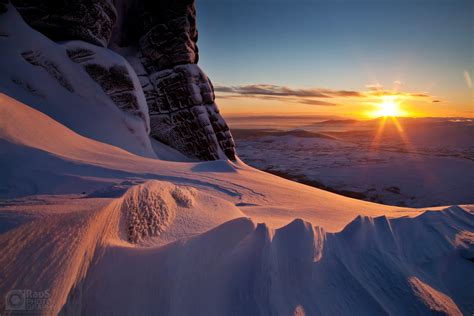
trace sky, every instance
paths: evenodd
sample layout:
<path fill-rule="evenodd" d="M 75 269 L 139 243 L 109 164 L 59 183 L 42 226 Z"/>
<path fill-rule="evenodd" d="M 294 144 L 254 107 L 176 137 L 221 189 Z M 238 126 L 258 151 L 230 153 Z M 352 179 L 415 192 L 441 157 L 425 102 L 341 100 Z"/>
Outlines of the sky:
<path fill-rule="evenodd" d="M 224 114 L 330 114 L 347 117 L 373 117 L 381 113 L 382 104 L 396 106 L 395 114 L 409 116 L 441 116 L 474 117 L 474 0 L 305 0 L 197 0 L 200 59 L 199 64 L 209 76 L 216 90 L 217 102 Z"/>

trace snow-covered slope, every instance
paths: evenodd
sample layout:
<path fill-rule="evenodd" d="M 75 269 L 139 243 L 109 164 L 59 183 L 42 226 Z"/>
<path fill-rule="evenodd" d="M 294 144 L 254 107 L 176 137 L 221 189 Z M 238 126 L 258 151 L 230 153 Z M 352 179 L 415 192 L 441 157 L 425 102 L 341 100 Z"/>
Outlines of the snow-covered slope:
<path fill-rule="evenodd" d="M 0 206 L 1 249 L 0 268 L 3 276 L 0 291 L 4 296 L 16 288 L 50 293 L 47 306 L 38 311 L 44 314 L 51 312 L 98 314 L 105 312 L 132 314 L 140 313 L 178 315 L 195 313 L 208 315 L 243 314 L 380 314 L 428 314 L 438 312 L 449 314 L 472 313 L 474 297 L 468 287 L 474 279 L 473 260 L 474 217 L 469 208 L 453 207 L 424 213 L 420 210 L 385 206 L 347 198 L 279 178 L 237 163 L 224 161 L 208 162 L 170 162 L 138 156 L 119 148 L 80 136 L 44 114 L 2 94 L 0 105 L 0 129 L 1 193 L 3 197 L 31 196 L 3 202 Z M 53 197 L 44 194 L 74 194 Z"/>
<path fill-rule="evenodd" d="M 280 178 L 252 168 L 239 161 L 182 162 L 183 156 L 157 142 L 151 143 L 147 135 L 147 118 L 124 110 L 114 102 L 121 99 L 121 92 L 107 88 L 91 79 L 84 69 L 91 60 L 81 57 L 74 62 L 55 63 L 68 58 L 67 49 L 78 45 L 71 42 L 60 47 L 16 22 L 14 10 L 0 20 L 0 48 L 7 62 L 0 62 L 0 179 L 0 313 L 11 314 L 14 310 L 46 315 L 61 313 L 66 314 L 255 315 L 450 314 L 474 314 L 474 294 L 470 289 L 474 276 L 474 205 L 445 207 L 430 210 L 386 206 L 348 198 Z M 138 113 L 143 111 L 139 90 L 126 89 L 137 97 Z M 111 55 L 122 66 L 129 70 L 125 60 Z M 27 54 L 26 60 L 21 52 L 34 49 L 42 53 Z M 107 51 L 96 51 L 93 57 L 102 56 Z"/>
<path fill-rule="evenodd" d="M 92 314 L 111 313 L 115 314 L 218 315 L 228 314 L 243 315 L 340 314 L 344 315 L 415 314 L 439 313 L 453 315 L 472 314 L 474 295 L 469 289 L 473 279 L 473 214 L 458 207 L 425 213 L 414 218 L 358 217 L 337 233 L 328 233 L 322 228 L 298 219 L 279 229 L 274 229 L 244 217 L 222 222 L 240 216 L 234 206 L 193 189 L 175 186 L 167 182 L 150 182 L 133 188 L 117 199 L 82 199 L 44 198 L 40 201 L 17 201 L 15 206 L 5 206 L 2 214 L 29 213 L 30 219 L 0 236 L 3 251 L 0 261 L 5 278 L 0 289 L 3 294 L 12 289 L 30 289 L 34 291 L 50 291 L 50 304 L 41 313 L 54 312 Z M 160 236 L 149 236 L 138 244 L 127 238 L 130 228 L 144 231 L 145 224 L 157 224 Z M 160 218 L 161 223 L 142 216 L 143 221 L 125 222 L 132 210 L 152 213 Z M 161 204 L 151 195 L 161 196 L 178 189 L 188 193 L 165 195 Z M 160 247 L 162 235 L 171 243 Z M 207 219 L 198 226 L 199 218 Z M 31 262 L 36 273 L 31 273 Z"/>
<path fill-rule="evenodd" d="M 44 114 L 28 106 L 5 95 L 0 95 L 0 166 L 3 177 L 0 183 L 0 196 L 10 198 L 38 194 L 81 194 L 94 197 L 101 196 L 107 197 L 120 195 L 129 187 L 150 179 L 166 180 L 179 184 L 193 185 L 213 194 L 231 201 L 255 219 L 276 227 L 284 225 L 296 217 L 301 217 L 332 231 L 339 230 L 356 216 L 360 214 L 372 216 L 385 215 L 415 215 L 422 211 L 407 208 L 391 207 L 347 198 L 290 181 L 253 169 L 240 162 L 234 163 L 227 161 L 203 162 L 174 162 L 158 160 L 135 155 L 122 149 L 81 136 Z"/>

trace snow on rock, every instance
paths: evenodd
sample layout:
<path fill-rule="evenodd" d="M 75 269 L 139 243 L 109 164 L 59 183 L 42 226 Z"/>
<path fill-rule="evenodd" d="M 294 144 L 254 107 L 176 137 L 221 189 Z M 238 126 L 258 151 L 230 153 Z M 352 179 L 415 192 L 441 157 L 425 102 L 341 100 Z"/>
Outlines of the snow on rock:
<path fill-rule="evenodd" d="M 155 157 L 148 135 L 145 102 L 142 95 L 136 93 L 138 108 L 144 118 L 122 112 L 105 92 L 101 86 L 96 83 L 84 69 L 82 65 L 77 64 L 70 59 L 67 53 L 67 48 L 50 40 L 38 32 L 31 29 L 22 19 L 12 5 L 8 5 L 8 11 L 0 16 L 0 31 L 5 35 L 0 36 L 0 49 L 2 53 L 2 62 L 0 62 L 0 92 L 32 106 L 84 136 L 117 146 L 134 153 L 149 157 Z M 118 63 L 123 67 L 130 68 L 124 59 L 111 52 L 100 51 L 98 47 L 94 52 L 102 57 L 101 62 L 105 60 L 107 66 L 113 63 Z M 138 85 L 134 76 L 129 75 L 135 89 Z"/>
<path fill-rule="evenodd" d="M 199 57 L 197 44 L 198 32 L 196 26 L 196 13 L 194 1 L 169 1 L 151 2 L 143 1 L 141 10 L 127 14 L 138 17 L 138 21 L 128 21 L 121 29 L 129 27 L 128 25 L 137 25 L 139 35 L 133 39 L 127 38 L 128 46 L 135 41 L 139 50 L 138 54 L 139 62 L 133 64 L 139 74 L 147 100 L 150 112 L 151 136 L 160 141 L 180 151 L 189 157 L 204 160 L 228 159 L 235 160 L 235 145 L 231 134 L 214 101 L 215 97 L 211 82 L 204 73 L 197 65 Z"/>
<path fill-rule="evenodd" d="M 29 25 L 55 41 L 69 40 L 74 39 L 81 40 L 106 47 L 112 35 L 112 29 L 117 18 L 117 13 L 111 0 L 89 0 L 69 1 L 65 0 L 55 1 L 48 0 L 39 2 L 34 0 L 12 0 L 12 2 Z"/>
<path fill-rule="evenodd" d="M 70 92 L 74 92 L 73 88 L 69 82 L 63 75 L 56 64 L 50 60 L 49 60 L 43 56 L 40 51 L 35 51 L 26 51 L 21 54 L 26 61 L 32 65 L 41 67 L 42 68 L 58 81 L 58 83 Z"/>
<path fill-rule="evenodd" d="M 158 140 L 175 148 L 189 156 L 203 160 L 230 159 L 235 160 L 234 143 L 229 128 L 221 116 L 214 101 L 215 97 L 212 85 L 207 77 L 197 65 L 189 64 L 187 65 L 178 65 L 171 69 L 162 70 L 149 75 L 148 81 L 144 81 L 144 90 L 149 107 L 150 114 L 151 136 Z"/>
<path fill-rule="evenodd" d="M 137 115 L 145 124 L 145 131 L 157 140 L 176 149 L 191 159 L 209 160 L 228 159 L 235 160 L 235 145 L 229 129 L 217 107 L 211 82 L 197 65 L 198 59 L 196 16 L 194 1 L 114 1 L 106 0 L 96 1 L 82 0 L 68 6 L 64 1 L 49 1 L 38 3 L 28 0 L 16 0 L 12 2 L 30 26 L 55 41 L 74 41 L 66 44 L 67 53 L 72 60 L 82 65 L 86 73 L 92 78 L 120 109 Z M 62 59 L 50 59 L 42 49 L 31 49 L 26 52 L 28 62 L 42 68 L 58 81 L 67 90 L 81 94 L 87 90 L 76 87 L 58 65 Z M 30 92 L 40 96 L 42 91 L 23 78 L 15 78 L 16 82 Z M 125 53 L 139 75 L 143 90 L 141 90 L 137 79 L 128 63 L 113 54 L 112 49 L 119 53 Z M 146 113 L 146 101 L 150 110 L 150 121 Z M 87 97 L 90 102 L 95 103 L 99 101 Z M 30 38 L 22 40 L 32 42 Z"/>
<path fill-rule="evenodd" d="M 70 59 L 75 62 L 82 65 L 91 78 L 100 85 L 103 90 L 121 110 L 137 116 L 144 122 L 146 131 L 149 134 L 149 124 L 148 107 L 138 78 L 133 69 L 123 57 L 108 49 L 103 48 L 80 41 L 63 42 L 63 46 L 67 48 L 67 53 Z"/>
<path fill-rule="evenodd" d="M 183 64 L 196 64 L 199 58 L 197 45 L 198 33 L 196 25 L 196 12 L 193 0 L 187 0 L 183 1 L 164 1 L 156 2 L 142 1 L 143 8 L 139 15 L 138 27 L 140 31 L 139 46 L 144 58 L 147 60 L 146 65 L 154 72 L 158 70 L 169 69 L 176 65 Z"/>

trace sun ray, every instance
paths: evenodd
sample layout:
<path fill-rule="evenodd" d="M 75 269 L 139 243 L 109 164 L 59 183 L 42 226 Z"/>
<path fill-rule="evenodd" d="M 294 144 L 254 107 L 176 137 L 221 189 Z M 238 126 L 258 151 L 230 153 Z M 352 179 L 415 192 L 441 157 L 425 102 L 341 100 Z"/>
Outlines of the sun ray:
<path fill-rule="evenodd" d="M 374 138 L 370 147 L 370 150 L 374 150 L 374 149 L 378 148 L 379 143 L 386 124 L 387 118 L 385 115 L 380 122 L 376 132 Z"/>

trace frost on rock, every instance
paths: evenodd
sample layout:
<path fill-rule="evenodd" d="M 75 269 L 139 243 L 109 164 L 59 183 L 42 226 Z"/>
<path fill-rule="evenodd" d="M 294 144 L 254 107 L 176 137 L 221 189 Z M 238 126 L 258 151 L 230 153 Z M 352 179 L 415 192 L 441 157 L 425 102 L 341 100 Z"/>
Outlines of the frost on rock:
<path fill-rule="evenodd" d="M 214 101 L 215 97 L 211 82 L 197 65 L 199 58 L 197 44 L 196 12 L 193 1 L 184 1 L 151 3 L 144 1 L 144 10 L 137 15 L 141 16 L 138 26 L 140 33 L 138 44 L 141 62 L 148 78 L 142 81 L 150 112 L 151 136 L 160 141 L 171 146 L 189 156 L 203 160 L 213 160 L 225 158 L 235 159 L 235 145 L 230 130 L 220 114 Z"/>
<path fill-rule="evenodd" d="M 115 9 L 110 0 L 78 0 L 74 1 L 62 0 L 47 0 L 43 1 L 27 0 L 13 0 L 12 2 L 29 25 L 55 41 L 71 40 L 75 39 L 85 41 L 97 45 L 106 47 L 112 34 L 112 29 L 117 18 Z"/>
<path fill-rule="evenodd" d="M 139 31 L 142 35 L 139 40 L 139 46 L 149 70 L 151 73 L 165 69 L 169 69 L 178 64 L 196 64 L 199 58 L 197 45 L 198 33 L 196 25 L 196 12 L 193 0 L 163 1 L 146 1 L 141 1 L 143 5 L 143 10 L 139 13 L 141 17 L 138 22 Z"/>
<path fill-rule="evenodd" d="M 147 238 L 159 236 L 170 224 L 173 220 L 176 214 L 176 207 L 170 200 L 165 198 L 166 194 L 155 184 L 153 182 L 142 185 L 136 186 L 125 194 L 121 210 L 125 218 L 125 228 L 128 241 L 132 243 L 139 243 Z"/>
<path fill-rule="evenodd" d="M 214 160 L 226 157 L 234 159 L 234 143 L 228 127 L 220 115 L 214 100 L 214 93 L 210 82 L 205 74 L 201 71 L 197 65 L 180 65 L 171 69 L 158 72 L 150 76 L 151 87 L 145 90 L 150 113 L 151 136 L 162 142 L 175 148 L 189 156 L 204 160 Z M 220 155 L 222 150 L 225 156 Z"/>
<path fill-rule="evenodd" d="M 50 75 L 57 80 L 58 83 L 70 92 L 75 92 L 72 86 L 62 73 L 60 70 L 58 65 L 52 61 L 42 55 L 41 51 L 28 51 L 21 54 L 25 61 L 29 63 L 34 66 L 37 66 L 42 68 Z"/>
<path fill-rule="evenodd" d="M 30 0 L 14 0 L 13 3 L 28 24 L 51 39 L 58 41 L 78 40 L 72 47 L 68 47 L 68 55 L 74 61 L 83 65 L 84 69 L 102 88 L 118 107 L 125 111 L 137 114 L 151 126 L 147 129 L 152 137 L 176 149 L 189 157 L 204 160 L 235 159 L 235 146 L 230 130 L 218 110 L 211 82 L 197 65 L 199 58 L 197 45 L 198 33 L 196 25 L 196 12 L 193 0 L 166 1 L 84 0 L 77 1 L 53 0 L 38 2 Z M 104 50 L 112 54 L 111 49 L 126 55 L 128 60 L 133 60 L 133 69 L 139 74 L 140 80 L 130 79 L 132 68 L 124 67 L 123 61 L 111 65 Z M 137 97 L 137 90 L 144 92 L 143 103 L 148 103 L 150 118 L 150 122 Z M 50 73 L 54 74 L 54 67 L 48 67 Z M 141 89 L 133 84 L 140 82 Z M 133 56 L 127 56 L 131 50 Z"/>
<path fill-rule="evenodd" d="M 147 131 L 149 131 L 148 109 L 145 98 L 138 79 L 133 69 L 124 58 L 109 50 L 79 41 L 73 41 L 63 44 L 67 49 L 67 54 L 72 61 L 81 65 L 88 74 L 102 89 L 111 99 L 115 104 L 119 108 L 123 111 L 137 116 L 143 120 Z"/>

